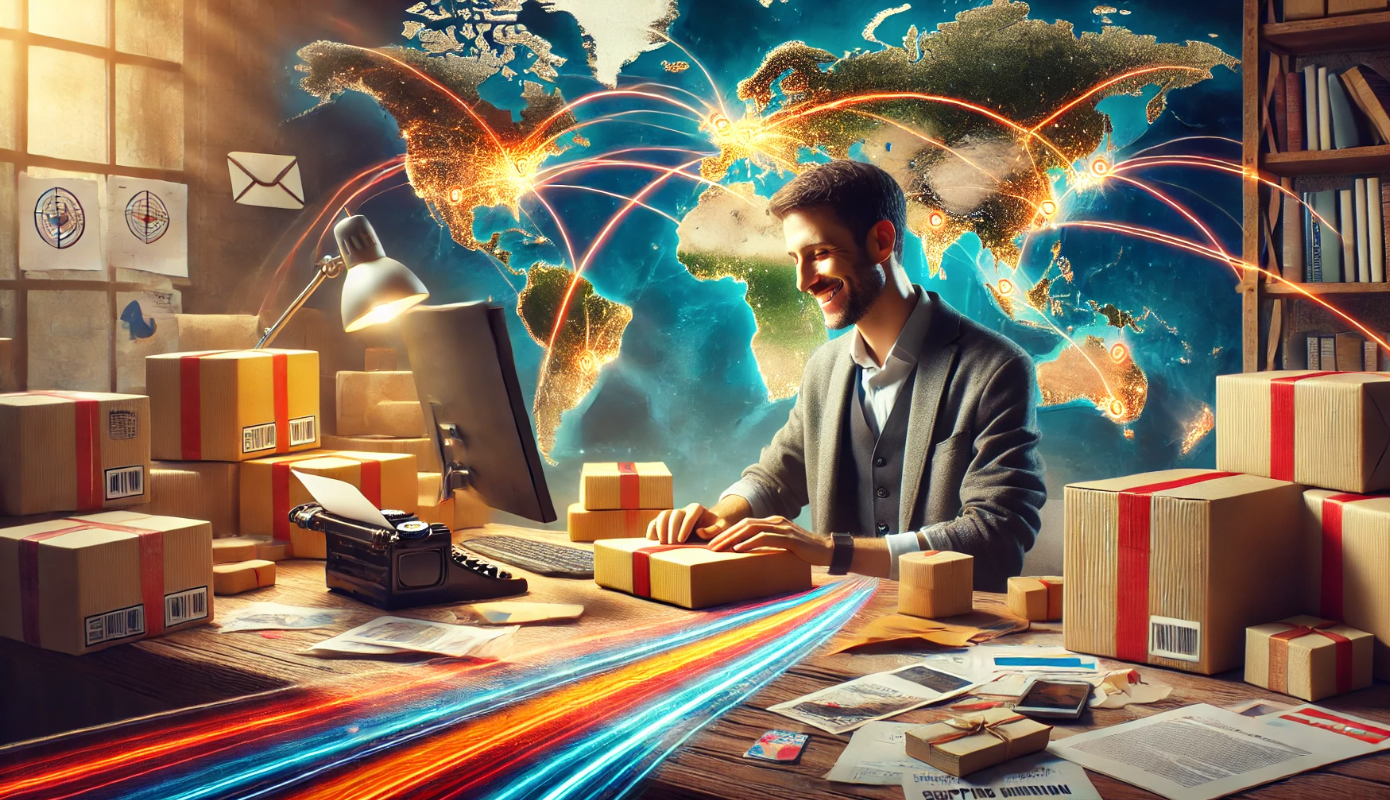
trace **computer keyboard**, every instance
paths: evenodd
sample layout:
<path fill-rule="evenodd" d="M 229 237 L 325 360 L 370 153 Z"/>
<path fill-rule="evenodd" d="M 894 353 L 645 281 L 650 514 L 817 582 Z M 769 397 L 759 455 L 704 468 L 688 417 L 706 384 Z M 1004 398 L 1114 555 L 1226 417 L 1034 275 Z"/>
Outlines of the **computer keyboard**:
<path fill-rule="evenodd" d="M 537 574 L 571 578 L 592 578 L 594 573 L 594 561 L 592 552 L 582 549 L 557 545 L 514 536 L 498 535 L 463 540 L 458 544 L 488 558 L 515 566 Z"/>

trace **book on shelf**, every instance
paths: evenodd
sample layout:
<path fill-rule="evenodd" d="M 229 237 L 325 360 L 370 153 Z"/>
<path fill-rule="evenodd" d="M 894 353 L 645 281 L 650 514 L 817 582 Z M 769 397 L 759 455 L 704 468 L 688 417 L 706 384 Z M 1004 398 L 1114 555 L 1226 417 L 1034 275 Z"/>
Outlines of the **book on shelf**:
<path fill-rule="evenodd" d="M 1370 123 L 1369 127 L 1381 143 L 1390 143 L 1390 81 L 1369 66 L 1361 64 L 1345 69 L 1340 75 L 1341 81 L 1345 84 L 1349 98 Z"/>
<path fill-rule="evenodd" d="M 1281 222 L 1282 252 L 1281 275 L 1286 282 L 1301 282 L 1305 280 L 1304 263 L 1304 213 L 1299 196 L 1291 193 L 1282 195 L 1282 218 Z M 1285 179 L 1283 188 L 1288 189 L 1293 185 L 1291 180 Z"/>
<path fill-rule="evenodd" d="M 1350 188 L 1337 191 L 1338 207 L 1337 228 L 1341 250 L 1341 272 L 1335 279 L 1327 275 L 1326 266 L 1324 270 L 1324 279 L 1328 282 L 1357 282 L 1358 278 L 1356 270 L 1357 258 L 1355 246 L 1356 238 L 1354 202 L 1354 188 Z"/>
<path fill-rule="evenodd" d="M 1338 192 L 1333 189 L 1305 194 L 1305 227 L 1307 234 L 1305 245 L 1305 282 L 1342 282 L 1342 247 L 1338 235 Z"/>
<path fill-rule="evenodd" d="M 1364 370 L 1365 364 L 1364 356 L 1365 352 L 1364 346 L 1366 339 L 1358 333 L 1339 333 L 1329 337 L 1334 341 L 1335 365 L 1334 370 L 1349 372 L 1359 372 Z"/>
<path fill-rule="evenodd" d="M 1367 204 L 1367 182 L 1365 178 L 1356 178 L 1352 192 L 1355 217 L 1355 234 L 1354 251 L 1356 266 L 1357 282 L 1367 283 L 1371 281 L 1368 223 L 1369 219 Z"/>
<path fill-rule="evenodd" d="M 1282 368 L 1288 370 L 1367 372 L 1390 371 L 1390 353 L 1375 340 L 1355 332 L 1344 332 L 1335 334 L 1297 333 L 1291 336 L 1285 349 Z M 1374 334 L 1384 340 L 1390 337 L 1390 333 L 1378 332 Z"/>
<path fill-rule="evenodd" d="M 1306 335 L 1306 369 L 1317 371 L 1321 371 L 1320 350 L 1320 337 L 1315 335 Z M 1286 364 L 1286 368 L 1296 368 L 1296 366 L 1292 367 Z"/>
<path fill-rule="evenodd" d="M 1276 72 L 1273 78 L 1274 86 L 1272 87 L 1271 98 L 1273 105 L 1273 120 L 1270 128 L 1272 149 L 1277 152 L 1286 152 L 1290 149 L 1288 139 L 1287 97 L 1285 87 L 1285 76 L 1283 72 Z"/>
<path fill-rule="evenodd" d="M 1367 248 L 1369 253 L 1371 282 L 1384 282 L 1386 261 L 1390 254 L 1386 239 L 1387 207 L 1390 207 L 1390 194 L 1379 177 L 1372 176 L 1366 179 L 1366 191 L 1368 218 L 1367 228 L 1368 236 Z"/>
<path fill-rule="evenodd" d="M 1325 335 L 1319 337 L 1320 345 L 1320 370 L 1329 371 L 1337 371 L 1337 360 L 1336 335 Z"/>
<path fill-rule="evenodd" d="M 1285 96 L 1284 107 L 1284 150 L 1289 151 L 1301 151 L 1305 149 L 1304 131 L 1305 119 L 1303 88 L 1299 74 L 1294 71 L 1283 75 L 1282 88 Z M 1276 116 L 1279 110 L 1276 104 Z"/>
<path fill-rule="evenodd" d="M 1364 13 L 1387 9 L 1386 0 L 1327 0 L 1327 16 L 1333 16 Z"/>
<path fill-rule="evenodd" d="M 1316 99 L 1317 113 L 1318 149 L 1324 151 L 1332 149 L 1333 140 L 1331 131 L 1332 119 L 1328 92 L 1327 67 L 1312 67 L 1314 74 L 1314 90 Z"/>
<path fill-rule="evenodd" d="M 1343 85 L 1340 74 L 1320 67 L 1319 72 L 1320 76 L 1325 74 L 1330 133 L 1332 138 L 1331 149 L 1345 149 L 1363 146 L 1368 138 L 1363 134 L 1360 113 L 1355 111 Z"/>

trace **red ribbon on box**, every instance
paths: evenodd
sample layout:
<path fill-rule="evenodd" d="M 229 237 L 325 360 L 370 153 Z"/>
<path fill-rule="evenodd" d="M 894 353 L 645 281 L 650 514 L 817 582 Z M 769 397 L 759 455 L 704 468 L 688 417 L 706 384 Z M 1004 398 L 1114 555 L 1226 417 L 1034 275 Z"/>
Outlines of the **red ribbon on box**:
<path fill-rule="evenodd" d="M 1343 570 L 1343 507 L 1345 503 L 1374 499 L 1387 495 L 1364 495 L 1349 493 L 1326 496 L 1322 501 L 1321 540 L 1320 615 L 1325 618 L 1342 619 L 1344 583 Z"/>
<path fill-rule="evenodd" d="M 1321 635 L 1335 642 L 1336 692 L 1340 694 L 1351 690 L 1353 682 L 1353 651 L 1351 639 L 1326 629 L 1340 623 L 1327 621 L 1314 626 L 1295 625 L 1287 622 L 1281 623 L 1290 625 L 1290 630 L 1274 634 L 1270 638 L 1269 669 L 1269 690 L 1287 694 L 1287 671 L 1288 645 L 1292 640 L 1315 634 Z"/>
<path fill-rule="evenodd" d="M 39 395 L 53 397 L 70 401 L 74 404 L 74 416 L 75 446 L 74 459 L 76 506 L 79 511 L 99 510 L 104 506 L 104 478 L 101 463 L 101 442 L 98 401 L 75 393 L 49 390 L 11 393 L 5 396 Z"/>
<path fill-rule="evenodd" d="M 632 558 L 633 595 L 647 598 L 651 598 L 650 579 L 650 556 L 657 553 L 679 549 L 692 548 L 703 548 L 704 545 L 672 544 L 666 545 L 654 545 L 633 551 Z"/>
<path fill-rule="evenodd" d="M 290 481 L 292 464 L 319 458 L 341 458 L 357 462 L 360 466 L 359 490 L 376 508 L 381 509 L 381 463 L 379 459 L 364 458 L 332 452 L 326 453 L 319 452 L 281 460 L 271 465 L 272 475 L 272 510 L 273 522 L 272 531 L 273 539 L 278 543 L 288 544 L 290 540 L 290 523 L 288 517 L 290 509 Z"/>
<path fill-rule="evenodd" d="M 183 460 L 197 461 L 201 459 L 201 358 L 235 351 L 223 350 L 183 356 L 179 359 L 180 369 L 180 439 Z M 272 358 L 273 409 L 276 438 L 275 453 L 289 453 L 288 398 L 288 353 L 268 353 Z"/>
<path fill-rule="evenodd" d="M 1339 373 L 1331 371 L 1320 371 L 1301 375 L 1275 378 L 1270 381 L 1270 477 L 1280 480 L 1293 481 L 1295 457 L 1295 384 L 1300 381 Z"/>
<path fill-rule="evenodd" d="M 1148 647 L 1149 585 L 1151 544 L 1150 529 L 1153 493 L 1237 475 L 1232 472 L 1211 472 L 1174 480 L 1135 487 L 1119 492 L 1116 659 L 1143 662 L 1147 660 Z"/>
<path fill-rule="evenodd" d="M 141 600 L 145 610 L 146 636 L 157 636 L 164 632 L 164 595 L 163 532 L 130 527 L 112 523 L 70 519 L 63 520 L 78 524 L 56 530 L 31 534 L 18 541 L 18 571 L 21 608 L 21 623 L 24 642 L 41 647 L 40 626 L 40 596 L 38 557 L 40 541 L 88 529 L 108 530 L 133 534 L 138 537 L 140 570 Z"/>
<path fill-rule="evenodd" d="M 620 507 L 624 509 L 640 509 L 640 477 L 634 462 L 618 462 L 617 466 L 619 474 Z"/>

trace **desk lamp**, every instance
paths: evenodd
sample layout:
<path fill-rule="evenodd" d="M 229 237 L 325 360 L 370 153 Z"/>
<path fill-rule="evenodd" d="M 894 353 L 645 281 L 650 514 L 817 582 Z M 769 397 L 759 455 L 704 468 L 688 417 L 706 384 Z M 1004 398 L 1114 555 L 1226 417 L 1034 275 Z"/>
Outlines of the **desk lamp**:
<path fill-rule="evenodd" d="M 318 263 L 318 268 L 308 284 L 273 325 L 267 328 L 255 348 L 267 348 L 295 313 L 301 308 L 325 280 L 335 278 L 347 270 L 341 301 L 341 311 L 344 330 L 349 333 L 389 321 L 428 298 L 429 292 L 414 273 L 398 261 L 387 257 L 370 222 L 360 214 L 339 221 L 333 231 L 340 255 L 326 255 Z"/>

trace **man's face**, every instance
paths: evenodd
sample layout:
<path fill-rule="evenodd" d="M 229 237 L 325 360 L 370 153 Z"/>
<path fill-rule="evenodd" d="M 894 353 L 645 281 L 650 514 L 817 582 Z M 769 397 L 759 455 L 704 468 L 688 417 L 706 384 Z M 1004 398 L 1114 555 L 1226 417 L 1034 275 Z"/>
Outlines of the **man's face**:
<path fill-rule="evenodd" d="M 783 220 L 784 239 L 797 267 L 798 289 L 813 296 L 821 308 L 828 329 L 841 329 L 856 324 L 883 292 L 887 278 L 883 265 L 872 261 L 865 247 L 829 208 L 814 207 L 790 211 Z"/>

